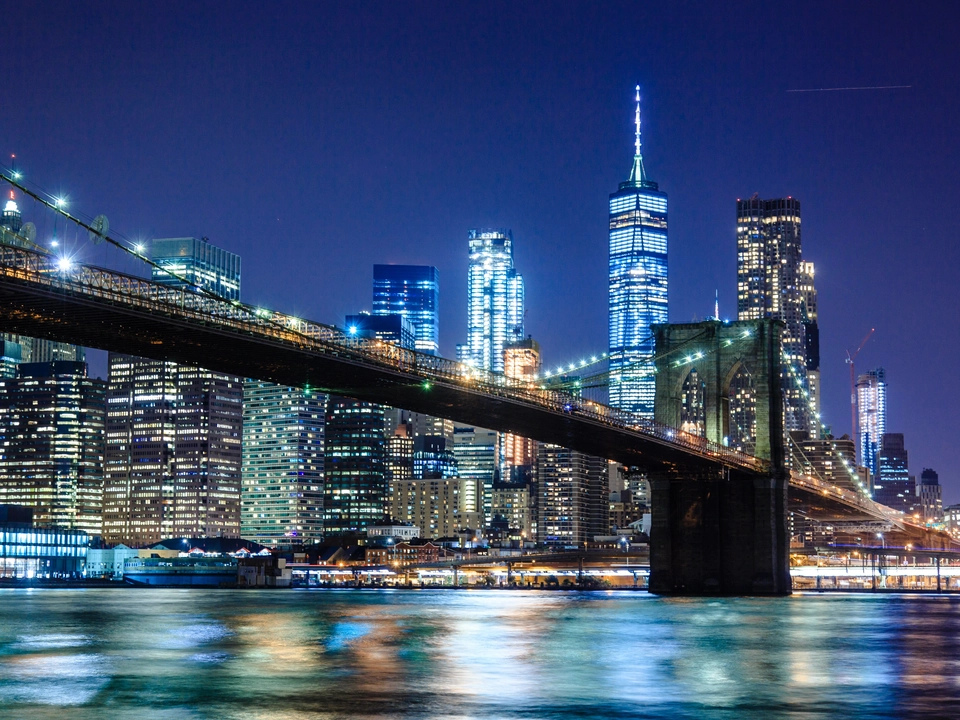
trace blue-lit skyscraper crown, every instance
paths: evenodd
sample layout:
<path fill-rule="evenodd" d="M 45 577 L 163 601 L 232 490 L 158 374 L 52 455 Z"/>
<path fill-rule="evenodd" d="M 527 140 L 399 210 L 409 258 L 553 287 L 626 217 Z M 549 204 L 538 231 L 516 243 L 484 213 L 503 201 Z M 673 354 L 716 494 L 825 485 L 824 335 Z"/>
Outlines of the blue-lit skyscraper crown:
<path fill-rule="evenodd" d="M 412 324 L 415 334 L 415 347 L 418 351 L 439 355 L 439 273 L 436 267 L 430 266 L 396 265 L 379 265 L 374 265 L 373 294 L 373 316 L 401 315 Z"/>
<path fill-rule="evenodd" d="M 641 146 L 639 86 L 637 86 L 635 124 L 635 154 L 628 180 L 620 183 L 618 191 L 610 195 L 609 218 L 609 343 L 610 405 L 653 418 L 655 387 L 652 362 L 655 346 L 650 325 L 668 322 L 668 275 L 667 194 L 658 190 L 658 183 L 648 180 L 643 162 Z"/>

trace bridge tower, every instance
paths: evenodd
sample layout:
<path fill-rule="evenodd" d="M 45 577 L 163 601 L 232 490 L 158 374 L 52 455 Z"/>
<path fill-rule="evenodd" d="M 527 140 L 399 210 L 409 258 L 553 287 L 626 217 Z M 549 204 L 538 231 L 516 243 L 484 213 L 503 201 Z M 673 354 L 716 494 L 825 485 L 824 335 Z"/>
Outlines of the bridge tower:
<path fill-rule="evenodd" d="M 768 471 L 757 473 L 714 465 L 678 464 L 650 472 L 652 514 L 650 591 L 663 594 L 790 594 L 791 588 L 789 570 L 789 535 L 787 521 L 787 495 L 789 476 L 784 457 L 781 379 L 781 322 L 774 319 L 725 323 L 717 321 L 655 325 L 656 349 L 656 420 L 675 428 L 685 427 L 715 443 L 731 445 L 731 394 L 743 391 L 737 379 L 749 377 L 752 412 L 748 452 L 769 462 Z"/>

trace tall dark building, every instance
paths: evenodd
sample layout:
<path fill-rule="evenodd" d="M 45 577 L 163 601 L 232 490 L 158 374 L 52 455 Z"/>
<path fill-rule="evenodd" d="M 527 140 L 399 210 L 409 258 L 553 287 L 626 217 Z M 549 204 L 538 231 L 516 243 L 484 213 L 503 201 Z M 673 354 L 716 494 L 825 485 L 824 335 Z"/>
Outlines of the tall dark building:
<path fill-rule="evenodd" d="M 382 406 L 338 396 L 330 395 L 327 405 L 325 435 L 325 477 L 323 503 L 325 534 L 362 530 L 371 524 L 381 520 L 388 510 L 390 500 L 386 472 L 385 414 Z"/>
<path fill-rule="evenodd" d="M 881 436 L 881 441 L 878 456 L 878 475 L 874 484 L 874 500 L 879 503 L 909 514 L 914 512 L 917 501 L 915 478 L 909 476 L 908 455 L 904 443 L 904 435 L 899 433 L 886 433 Z"/>
<path fill-rule="evenodd" d="M 777 319 L 784 321 L 782 340 L 784 360 L 802 380 L 807 389 L 798 388 L 786 372 L 783 379 L 785 398 L 785 427 L 786 431 L 807 430 L 816 438 L 821 430 L 816 414 L 818 405 L 819 353 L 816 294 L 813 284 L 814 264 L 802 262 L 801 237 L 801 203 L 793 197 L 765 200 L 754 197 L 737 203 L 738 320 Z M 735 378 L 733 386 L 749 385 L 749 378 Z M 736 411 L 731 400 L 731 412 Z"/>
<path fill-rule="evenodd" d="M 104 457 L 104 434 L 105 382 L 87 377 L 86 363 L 60 361 L 49 363 L 28 363 L 19 365 L 16 379 L 0 379 L 0 503 L 32 507 L 36 523 L 82 530 L 92 535 L 101 534 Z"/>
<path fill-rule="evenodd" d="M 374 316 L 387 315 L 401 315 L 411 323 L 415 334 L 415 349 L 434 355 L 439 355 L 439 273 L 436 267 L 430 266 L 396 265 L 378 265 L 373 268 L 373 312 Z"/>
<path fill-rule="evenodd" d="M 415 349 L 416 339 L 415 327 L 402 314 L 380 315 L 372 315 L 364 313 L 354 314 L 345 317 L 345 330 L 348 336 L 369 339 L 376 339 L 409 349 Z"/>
<path fill-rule="evenodd" d="M 547 443 L 539 443 L 537 470 L 537 540 L 543 543 L 563 545 L 577 545 L 609 532 L 609 492 L 608 463 L 604 459 Z"/>

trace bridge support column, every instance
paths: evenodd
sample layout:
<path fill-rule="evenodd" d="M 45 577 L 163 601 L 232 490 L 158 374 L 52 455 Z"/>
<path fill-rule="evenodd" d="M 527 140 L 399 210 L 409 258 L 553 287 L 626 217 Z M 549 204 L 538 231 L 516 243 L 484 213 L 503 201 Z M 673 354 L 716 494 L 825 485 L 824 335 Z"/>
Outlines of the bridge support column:
<path fill-rule="evenodd" d="M 695 475 L 650 477 L 652 521 L 650 541 L 650 591 L 659 594 L 688 595 L 783 595 L 791 593 L 789 567 L 789 535 L 787 525 L 787 478 L 757 478 L 732 474 L 728 477 Z"/>

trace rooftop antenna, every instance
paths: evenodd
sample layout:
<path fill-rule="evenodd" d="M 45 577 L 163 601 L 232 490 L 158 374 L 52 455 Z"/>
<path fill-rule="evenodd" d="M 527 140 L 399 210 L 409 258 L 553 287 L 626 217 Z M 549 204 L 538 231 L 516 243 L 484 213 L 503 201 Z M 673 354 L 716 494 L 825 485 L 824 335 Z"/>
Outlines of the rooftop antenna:
<path fill-rule="evenodd" d="M 635 99 L 636 103 L 635 116 L 635 154 L 634 161 L 629 180 L 636 185 L 643 185 L 646 181 L 646 177 L 642 159 L 641 126 L 640 95 L 640 86 L 637 84 Z"/>
<path fill-rule="evenodd" d="M 715 292 L 715 314 L 714 316 L 716 320 L 720 321 L 719 308 L 719 301 L 718 288 Z"/>

